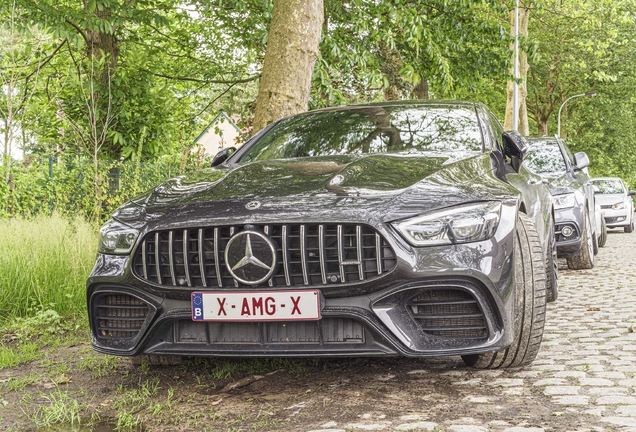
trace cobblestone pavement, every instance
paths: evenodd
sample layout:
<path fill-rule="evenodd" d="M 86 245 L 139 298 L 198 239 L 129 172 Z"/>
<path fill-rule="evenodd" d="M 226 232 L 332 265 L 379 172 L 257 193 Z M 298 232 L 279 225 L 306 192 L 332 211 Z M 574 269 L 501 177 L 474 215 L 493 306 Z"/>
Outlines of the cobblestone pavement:
<path fill-rule="evenodd" d="M 408 370 L 403 364 L 393 375 L 377 376 L 376 380 L 385 380 L 387 394 L 380 404 L 380 396 L 358 394 L 369 403 L 367 412 L 363 412 L 365 404 L 361 401 L 356 422 L 329 421 L 318 425 L 314 430 L 330 431 L 359 430 L 427 430 L 457 432 L 503 431 L 507 432 L 570 431 L 636 431 L 636 334 L 634 328 L 636 314 L 636 234 L 625 234 L 621 231 L 610 232 L 606 247 L 601 249 L 594 269 L 581 271 L 562 270 L 560 274 L 560 298 L 549 306 L 542 350 L 532 365 L 522 370 L 494 371 L 477 371 L 463 367 L 459 359 L 446 359 L 422 363 L 422 369 Z M 401 380 L 405 388 L 391 381 Z"/>

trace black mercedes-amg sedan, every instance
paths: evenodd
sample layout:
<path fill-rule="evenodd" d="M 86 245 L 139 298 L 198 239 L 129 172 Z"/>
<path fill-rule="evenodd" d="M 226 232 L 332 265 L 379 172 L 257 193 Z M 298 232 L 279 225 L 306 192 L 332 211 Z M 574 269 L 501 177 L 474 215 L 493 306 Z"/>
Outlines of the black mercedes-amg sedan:
<path fill-rule="evenodd" d="M 97 261 L 86 285 L 93 347 L 99 352 L 123 356 L 146 356 L 151 362 L 168 363 L 183 356 L 374 356 L 399 355 L 414 357 L 461 355 L 467 364 L 483 368 L 515 367 L 530 363 L 538 352 L 543 332 L 546 297 L 546 268 L 553 279 L 554 222 L 550 195 L 543 182 L 520 165 L 528 145 L 518 133 L 505 133 L 495 116 L 484 105 L 466 102 L 417 102 L 384 103 L 323 109 L 280 119 L 258 133 L 237 151 L 218 154 L 211 168 L 167 181 L 145 195 L 123 205 L 101 229 Z"/>

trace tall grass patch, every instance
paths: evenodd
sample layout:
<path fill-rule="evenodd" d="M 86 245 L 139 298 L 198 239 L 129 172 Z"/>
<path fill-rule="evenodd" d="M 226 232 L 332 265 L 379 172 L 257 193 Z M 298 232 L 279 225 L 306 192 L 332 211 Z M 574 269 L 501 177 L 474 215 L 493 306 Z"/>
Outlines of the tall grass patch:
<path fill-rule="evenodd" d="M 69 220 L 56 215 L 51 216 L 39 216 L 32 219 L 0 219 L 0 322 L 19 317 L 31 316 L 39 311 L 54 310 L 63 316 L 74 315 L 84 311 L 86 307 L 85 292 L 85 283 L 94 263 L 96 251 L 97 235 L 95 227 L 80 219 Z"/>

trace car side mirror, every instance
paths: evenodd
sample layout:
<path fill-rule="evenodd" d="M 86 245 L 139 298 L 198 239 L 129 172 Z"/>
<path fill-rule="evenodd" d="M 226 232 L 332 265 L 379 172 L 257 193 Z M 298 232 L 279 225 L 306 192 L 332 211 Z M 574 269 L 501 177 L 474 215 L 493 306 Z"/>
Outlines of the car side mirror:
<path fill-rule="evenodd" d="M 527 140 L 517 131 L 507 131 L 502 134 L 504 149 L 504 155 L 516 159 L 523 160 L 529 148 Z"/>
<path fill-rule="evenodd" d="M 215 167 L 221 164 L 227 160 L 236 150 L 236 148 L 234 147 L 228 147 L 230 148 L 223 149 L 218 152 L 214 157 L 211 162 L 211 167 Z"/>
<path fill-rule="evenodd" d="M 601 193 L 600 188 L 599 190 L 598 186 L 594 185 L 592 187 L 594 194 L 596 194 Z"/>
<path fill-rule="evenodd" d="M 635 190 L 631 190 L 628 192 L 628 196 L 636 196 L 636 192 Z"/>
<path fill-rule="evenodd" d="M 584 152 L 579 152 L 575 154 L 574 155 L 574 160 L 575 164 L 574 169 L 580 171 L 588 167 L 590 162 L 588 157 L 586 153 Z"/>

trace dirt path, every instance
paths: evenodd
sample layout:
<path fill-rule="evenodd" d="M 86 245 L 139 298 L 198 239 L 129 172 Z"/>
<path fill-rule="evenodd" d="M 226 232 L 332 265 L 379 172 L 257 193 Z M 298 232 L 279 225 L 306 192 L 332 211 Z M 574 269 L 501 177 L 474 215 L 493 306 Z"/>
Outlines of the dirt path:
<path fill-rule="evenodd" d="M 598 255 L 596 268 L 588 271 L 561 271 L 561 298 L 549 306 L 544 344 L 535 364 L 524 369 L 507 371 L 479 371 L 466 368 L 458 357 L 429 360 L 394 359 L 203 361 L 191 361 L 178 366 L 156 368 L 148 367 L 134 368 L 127 361 L 94 354 L 88 344 L 49 350 L 46 359 L 18 367 L 0 370 L 0 430 L 34 430 L 35 423 L 71 415 L 115 423 L 141 426 L 147 431 L 296 431 L 427 430 L 461 432 L 579 431 L 636 430 L 636 335 L 633 331 L 636 315 L 636 234 L 622 234 L 617 231 L 609 235 L 607 246 Z M 224 386 L 252 376 L 252 383 L 232 391 L 224 391 Z"/>

